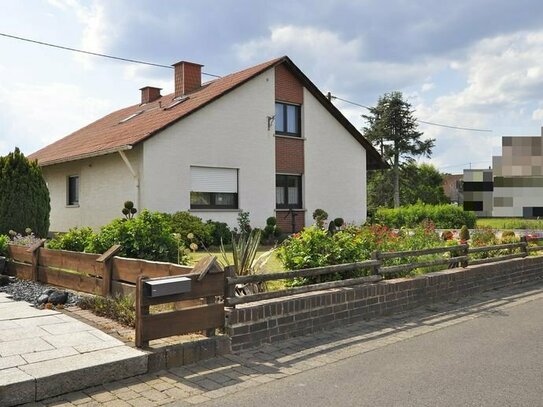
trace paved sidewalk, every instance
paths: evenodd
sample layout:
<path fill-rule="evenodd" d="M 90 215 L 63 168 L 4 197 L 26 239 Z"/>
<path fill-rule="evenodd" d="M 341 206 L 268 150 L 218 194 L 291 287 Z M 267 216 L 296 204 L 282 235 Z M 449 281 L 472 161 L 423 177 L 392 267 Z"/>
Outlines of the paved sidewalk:
<path fill-rule="evenodd" d="M 7 294 L 0 293 L 0 405 L 7 406 L 38 400 L 101 383 L 108 380 L 115 380 L 147 372 L 147 356 L 142 352 L 127 346 L 123 342 L 108 335 L 97 329 L 57 311 L 36 309 L 27 302 L 19 302 L 9 299 Z"/>
<path fill-rule="evenodd" d="M 420 308 L 407 313 L 354 324 L 335 330 L 289 340 L 238 354 L 230 355 L 183 367 L 135 377 L 42 401 L 35 406 L 157 406 L 161 405 L 186 406 L 204 403 L 234 393 L 238 394 L 244 390 L 323 366 L 367 352 L 382 348 L 391 344 L 481 317 L 503 313 L 505 309 L 543 298 L 543 282 L 536 285 L 522 286 L 493 291 L 454 302 L 437 304 L 433 306 Z"/>

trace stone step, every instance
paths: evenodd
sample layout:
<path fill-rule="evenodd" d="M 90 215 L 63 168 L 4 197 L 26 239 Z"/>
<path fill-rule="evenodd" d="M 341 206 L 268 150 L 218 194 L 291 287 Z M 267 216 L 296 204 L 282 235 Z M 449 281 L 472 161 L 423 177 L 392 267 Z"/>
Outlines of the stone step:
<path fill-rule="evenodd" d="M 146 373 L 148 360 L 147 354 L 136 349 L 123 345 L 115 347 L 39 362 L 2 370 L 0 376 L 0 405 L 5 407 L 42 400 L 62 394 L 141 374 Z"/>

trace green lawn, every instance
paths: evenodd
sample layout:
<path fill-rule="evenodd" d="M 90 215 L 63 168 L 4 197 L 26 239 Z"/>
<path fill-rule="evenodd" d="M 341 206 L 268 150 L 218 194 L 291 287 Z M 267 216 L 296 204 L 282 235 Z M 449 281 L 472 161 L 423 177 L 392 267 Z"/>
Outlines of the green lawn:
<path fill-rule="evenodd" d="M 478 218 L 477 220 L 476 227 L 490 227 L 496 229 L 531 229 L 529 230 L 538 229 L 543 230 L 543 220 L 535 219 L 511 218 Z"/>
<path fill-rule="evenodd" d="M 200 250 L 194 253 L 191 253 L 190 256 L 193 263 L 197 262 L 204 257 L 210 255 L 216 256 L 219 261 L 223 262 L 223 258 L 218 248 L 213 248 L 206 250 Z M 280 261 L 277 256 L 274 252 L 267 262 L 264 268 L 263 272 L 278 272 L 285 271 Z M 257 252 L 256 259 L 263 253 L 269 250 L 271 247 L 261 247 Z M 228 259 L 231 265 L 233 263 L 231 251 L 228 255 Z"/>

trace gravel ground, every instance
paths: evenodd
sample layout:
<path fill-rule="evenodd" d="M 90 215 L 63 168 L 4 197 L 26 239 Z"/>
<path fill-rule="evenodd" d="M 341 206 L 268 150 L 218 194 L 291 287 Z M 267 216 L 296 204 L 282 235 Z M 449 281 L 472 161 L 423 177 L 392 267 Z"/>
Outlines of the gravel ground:
<path fill-rule="evenodd" d="M 65 291 L 61 288 L 55 287 L 32 281 L 16 279 L 14 283 L 9 284 L 5 286 L 0 286 L 0 292 L 9 293 L 15 301 L 26 301 L 32 304 L 36 304 L 36 300 L 46 289 L 53 289 L 57 291 Z M 81 299 L 81 297 L 74 293 L 67 290 L 68 294 L 68 299 L 65 305 L 77 305 Z"/>

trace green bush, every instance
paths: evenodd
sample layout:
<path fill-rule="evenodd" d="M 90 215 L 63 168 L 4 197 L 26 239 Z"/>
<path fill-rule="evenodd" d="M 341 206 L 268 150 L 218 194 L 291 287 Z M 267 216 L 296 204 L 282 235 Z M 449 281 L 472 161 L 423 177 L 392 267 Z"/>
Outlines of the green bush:
<path fill-rule="evenodd" d="M 230 244 L 232 240 L 232 232 L 227 223 L 209 220 L 206 222 L 206 226 L 207 226 L 212 239 L 211 245 L 216 246 L 220 246 L 222 241 L 223 244 Z"/>
<path fill-rule="evenodd" d="M 373 219 L 373 223 L 385 225 L 394 228 L 400 228 L 404 227 L 413 228 L 420 224 L 423 220 L 428 219 L 432 221 L 437 228 L 447 229 L 452 228 L 457 228 L 461 225 L 466 225 L 470 228 L 474 228 L 476 221 L 476 215 L 472 212 L 464 211 L 461 207 L 450 205 L 428 205 L 419 203 L 394 209 L 384 208 L 379 208 L 374 215 Z"/>
<path fill-rule="evenodd" d="M 510 230 L 505 230 L 507 231 L 503 231 L 501 235 L 500 242 L 502 244 L 516 243 L 520 241 L 520 237 L 516 236 L 514 232 Z"/>
<path fill-rule="evenodd" d="M 187 248 L 193 240 L 188 238 L 189 233 L 192 233 L 198 244 L 208 247 L 214 243 L 214 239 L 213 232 L 209 224 L 202 221 L 202 219 L 185 211 L 175 212 L 173 215 L 164 215 L 169 218 L 174 233 L 177 233 L 180 237 L 182 244 Z"/>
<path fill-rule="evenodd" d="M 0 256 L 7 256 L 8 245 L 10 240 L 8 235 L 0 235 Z"/>
<path fill-rule="evenodd" d="M 90 227 L 84 227 L 80 228 L 76 227 L 63 234 L 60 234 L 48 242 L 47 247 L 51 249 L 75 251 L 78 252 L 82 252 L 89 251 L 89 246 L 96 236 Z"/>
<path fill-rule="evenodd" d="M 345 223 L 343 218 L 338 217 L 333 220 L 334 225 L 338 228 L 341 228 L 344 224 Z"/>
<path fill-rule="evenodd" d="M 463 225 L 460 230 L 459 235 L 460 240 L 466 242 L 464 241 L 468 241 L 470 238 L 470 233 L 468 227 L 465 225 Z"/>
<path fill-rule="evenodd" d="M 187 264 L 189 259 L 183 248 L 174 237 L 169 217 L 164 214 L 149 211 L 145 209 L 139 215 L 131 219 L 115 219 L 109 224 L 101 228 L 100 232 L 91 239 L 88 250 L 95 253 L 103 253 L 116 243 L 122 246 L 121 256 L 156 261 L 163 261 L 183 264 Z"/>
<path fill-rule="evenodd" d="M 328 214 L 325 210 L 318 208 L 316 209 L 315 209 L 312 215 L 312 216 L 315 221 L 315 223 L 318 227 L 323 228 L 324 224 L 324 223 L 328 218 Z"/>
<path fill-rule="evenodd" d="M 306 228 L 286 239 L 278 250 L 278 257 L 285 269 L 294 270 L 331 265 L 356 262 L 370 259 L 372 252 L 376 250 L 385 252 L 415 250 L 434 247 L 443 245 L 431 222 L 425 222 L 423 226 L 418 227 L 413 230 L 396 232 L 385 226 L 375 225 L 368 227 L 361 227 L 350 226 L 333 234 L 314 226 Z M 360 270 L 355 272 L 336 274 L 326 276 L 296 279 L 287 283 L 289 285 L 297 285 L 310 284 L 322 281 L 350 278 L 367 275 L 369 270 Z M 385 265 L 405 264 L 416 259 L 394 259 L 385 261 Z M 428 260 L 431 258 L 424 258 L 419 260 Z"/>
<path fill-rule="evenodd" d="M 481 228 L 475 230 L 471 237 L 471 245 L 475 247 L 480 247 L 485 246 L 494 245 L 498 244 L 498 240 L 497 240 L 495 232 L 492 228 L 485 227 Z"/>
<path fill-rule="evenodd" d="M 294 270 L 360 261 L 369 258 L 372 248 L 365 234 L 359 228 L 349 228 L 338 232 L 332 235 L 315 225 L 306 228 L 285 240 L 279 249 L 277 256 L 286 269 Z M 366 275 L 367 271 L 346 273 L 296 279 L 287 283 L 287 285 L 299 285 L 310 284 L 322 281 L 335 280 L 357 276 Z"/>
<path fill-rule="evenodd" d="M 42 172 L 36 161 L 29 161 L 16 147 L 14 152 L 0 158 L 0 234 L 6 234 L 11 230 L 22 231 L 29 228 L 38 236 L 46 238 L 49 228 L 50 200 L 47 186 L 43 178 Z"/>
<path fill-rule="evenodd" d="M 272 243 L 277 240 L 281 233 L 280 229 L 277 225 L 277 219 L 274 217 L 269 217 L 266 221 L 266 225 L 263 230 L 262 236 L 265 243 Z"/>
<path fill-rule="evenodd" d="M 240 234 L 247 234 L 247 235 L 251 233 L 252 228 L 250 224 L 250 212 L 246 211 L 240 211 L 237 219 L 238 223 L 239 229 Z"/>
<path fill-rule="evenodd" d="M 493 229 L 488 227 L 482 227 L 484 228 L 479 228 L 474 231 L 471 236 L 470 245 L 473 247 L 481 247 L 486 246 L 497 245 L 499 242 Z M 475 259 L 488 258 L 494 257 L 503 254 L 501 250 L 493 250 L 486 252 L 482 252 L 471 254 L 471 257 Z"/>

